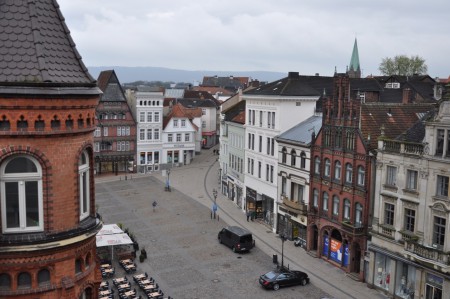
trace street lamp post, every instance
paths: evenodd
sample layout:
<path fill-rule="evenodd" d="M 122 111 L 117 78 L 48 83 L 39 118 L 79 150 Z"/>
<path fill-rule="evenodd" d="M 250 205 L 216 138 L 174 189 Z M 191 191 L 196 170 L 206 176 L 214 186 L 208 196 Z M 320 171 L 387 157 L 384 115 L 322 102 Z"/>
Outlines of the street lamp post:
<path fill-rule="evenodd" d="M 286 241 L 286 237 L 284 233 L 280 235 L 280 236 L 282 243 L 282 255 L 281 266 L 281 270 L 285 269 L 284 268 L 284 242 Z"/>
<path fill-rule="evenodd" d="M 168 169 L 167 172 L 166 188 L 166 191 L 170 192 L 171 191 L 170 186 L 170 169 Z"/>
<path fill-rule="evenodd" d="M 214 201 L 213 206 L 212 204 L 211 220 L 214 217 L 215 220 L 216 218 L 217 209 L 218 209 L 216 201 L 218 193 L 216 189 L 214 188 L 212 192 L 213 193 Z M 217 218 L 219 221 L 219 217 L 217 214 Z"/>

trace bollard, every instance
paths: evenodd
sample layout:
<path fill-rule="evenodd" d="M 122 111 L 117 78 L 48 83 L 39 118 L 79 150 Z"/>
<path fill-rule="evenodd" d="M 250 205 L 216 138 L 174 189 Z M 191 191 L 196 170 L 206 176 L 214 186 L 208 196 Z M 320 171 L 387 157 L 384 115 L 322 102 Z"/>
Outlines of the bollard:
<path fill-rule="evenodd" d="M 127 176 L 125 176 L 125 180 L 127 180 Z"/>

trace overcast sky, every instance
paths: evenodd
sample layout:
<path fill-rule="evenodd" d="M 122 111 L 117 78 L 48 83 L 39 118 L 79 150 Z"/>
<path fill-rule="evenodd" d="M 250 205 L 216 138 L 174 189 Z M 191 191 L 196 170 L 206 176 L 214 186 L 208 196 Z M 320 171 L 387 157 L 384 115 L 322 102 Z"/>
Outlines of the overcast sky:
<path fill-rule="evenodd" d="M 149 66 L 188 70 L 232 71 L 271 71 L 282 72 L 297 71 L 304 75 L 332 75 L 336 66 L 338 72 L 344 72 L 349 64 L 355 37 L 358 41 L 359 55 L 363 76 L 379 74 L 378 67 L 383 57 L 393 57 L 400 54 L 421 56 L 426 60 L 429 76 L 447 78 L 450 74 L 450 0 L 421 1 L 417 0 L 380 0 L 376 1 L 350 0 L 156 0 L 58 0 L 70 31 L 86 66 Z"/>

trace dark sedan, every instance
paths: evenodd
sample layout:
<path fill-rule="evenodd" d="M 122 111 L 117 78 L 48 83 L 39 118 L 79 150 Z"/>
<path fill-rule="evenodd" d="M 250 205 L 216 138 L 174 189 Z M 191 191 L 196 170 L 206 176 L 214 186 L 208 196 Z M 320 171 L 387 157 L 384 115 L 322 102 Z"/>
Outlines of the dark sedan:
<path fill-rule="evenodd" d="M 260 276 L 259 282 L 264 288 L 269 289 L 278 290 L 280 287 L 296 285 L 301 285 L 303 286 L 309 283 L 309 278 L 307 274 L 301 271 L 293 271 L 285 270 L 283 271 L 271 271 L 265 274 Z"/>

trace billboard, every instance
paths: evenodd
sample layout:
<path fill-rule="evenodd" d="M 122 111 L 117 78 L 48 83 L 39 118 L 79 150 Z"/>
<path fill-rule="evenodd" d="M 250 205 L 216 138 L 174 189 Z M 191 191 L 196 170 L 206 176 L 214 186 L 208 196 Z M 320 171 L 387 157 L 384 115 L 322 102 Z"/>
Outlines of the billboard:
<path fill-rule="evenodd" d="M 328 257 L 328 251 L 330 251 L 330 256 L 329 254 L 330 259 L 344 266 L 347 266 L 349 261 L 349 249 L 347 244 L 343 244 L 339 241 L 334 239 L 330 239 L 327 235 L 324 236 L 323 251 L 323 255 L 324 255 Z"/>

